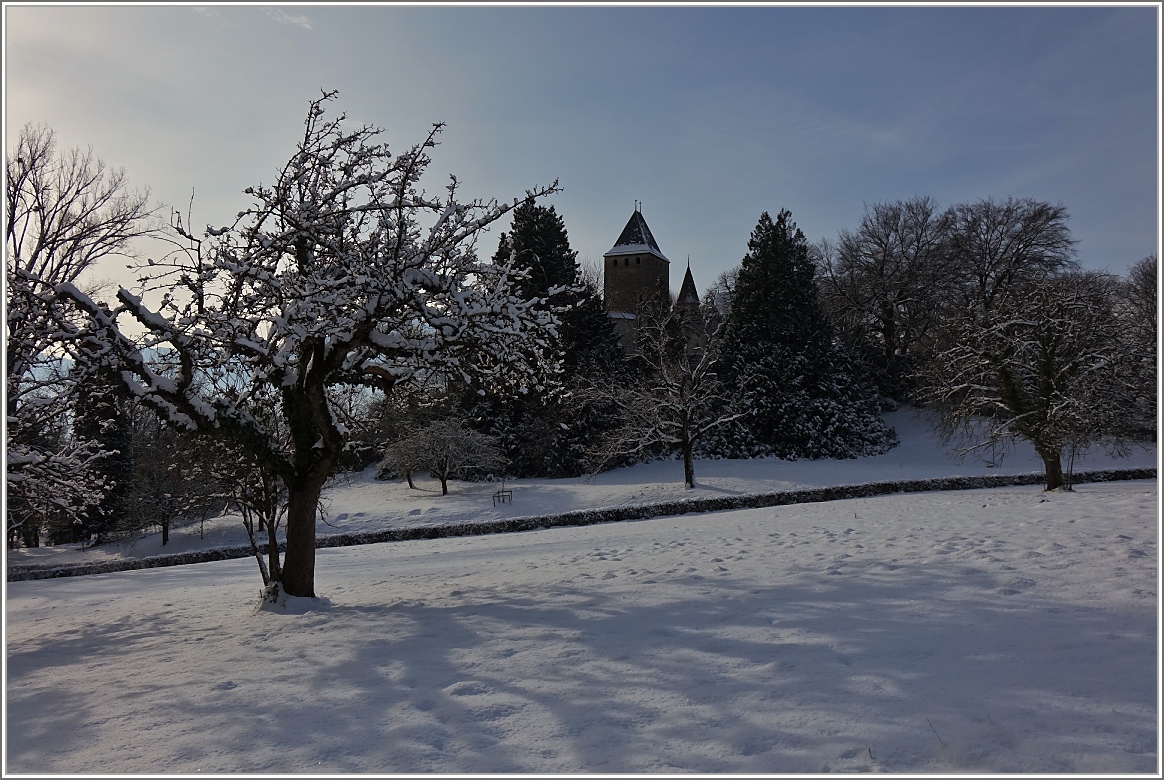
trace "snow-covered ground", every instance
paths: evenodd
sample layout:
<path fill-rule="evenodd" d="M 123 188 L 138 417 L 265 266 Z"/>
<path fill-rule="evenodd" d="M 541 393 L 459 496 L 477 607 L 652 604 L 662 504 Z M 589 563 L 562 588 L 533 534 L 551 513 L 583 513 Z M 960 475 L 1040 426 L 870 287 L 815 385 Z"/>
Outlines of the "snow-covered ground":
<path fill-rule="evenodd" d="M 1042 473 L 1042 464 L 1029 445 L 1021 444 L 992 466 L 972 455 L 961 460 L 940 444 L 916 411 L 904 409 L 885 416 L 898 433 L 902 444 L 882 456 L 847 460 L 785 461 L 773 458 L 750 460 L 697 460 L 695 490 L 684 490 L 681 461 L 659 461 L 599 474 L 593 479 L 525 479 L 506 483 L 513 491 L 513 504 L 494 505 L 492 497 L 498 484 L 449 481 L 449 495 L 441 496 L 439 481 L 423 475 L 414 476 L 415 490 L 410 490 L 404 480 L 376 481 L 374 466 L 361 474 L 340 476 L 323 496 L 327 514 L 317 531 L 320 535 L 378 530 L 383 528 L 480 522 L 517 517 L 539 516 L 584 509 L 663 502 L 687 498 L 714 497 L 868 482 L 970 475 Z M 65 564 L 183 552 L 208 547 L 247 544 L 240 518 L 229 515 L 172 531 L 169 544 L 162 546 L 160 532 L 149 534 L 124 547 L 113 545 L 84 549 L 75 544 L 30 549 L 8 554 L 9 564 Z M 1076 464 L 1076 469 L 1156 467 L 1156 448 L 1138 448 L 1127 457 L 1113 458 L 1098 450 Z"/>
<path fill-rule="evenodd" d="M 1037 487 L 901 495 L 528 532 L 320 550 L 316 600 L 290 599 L 284 608 L 257 610 L 258 570 L 250 559 L 6 585 L 6 773 L 152 773 L 821 772 L 825 771 L 1158 773 L 1158 488 L 1155 480 L 1081 485 L 1072 493 L 1044 493 Z M 975 473 L 976 464 L 953 465 L 918 429 L 906 429 L 898 456 L 836 463 L 699 463 L 700 490 L 754 492 L 792 486 Z M 428 522 L 491 512 L 490 488 L 458 484 L 445 500 L 388 483 L 361 482 L 331 491 L 331 523 Z M 593 486 L 576 480 L 517 483 L 514 515 L 682 496 L 674 461 L 601 475 Z M 1154 452 L 1137 459 L 1086 465 L 1154 465 Z M 1034 470 L 1013 457 L 1002 470 Z"/>

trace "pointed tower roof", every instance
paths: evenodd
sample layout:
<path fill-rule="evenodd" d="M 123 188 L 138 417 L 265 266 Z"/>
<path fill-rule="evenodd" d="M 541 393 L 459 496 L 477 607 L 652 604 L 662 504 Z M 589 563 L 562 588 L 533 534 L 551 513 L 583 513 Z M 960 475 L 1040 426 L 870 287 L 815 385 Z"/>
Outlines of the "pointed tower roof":
<path fill-rule="evenodd" d="M 699 306 L 699 298 L 691 272 L 689 263 L 676 301 L 676 305 Z"/>
<path fill-rule="evenodd" d="M 670 262 L 661 251 L 640 211 L 636 208 L 611 250 L 604 254 L 604 257 L 649 253 L 667 262 Z"/>

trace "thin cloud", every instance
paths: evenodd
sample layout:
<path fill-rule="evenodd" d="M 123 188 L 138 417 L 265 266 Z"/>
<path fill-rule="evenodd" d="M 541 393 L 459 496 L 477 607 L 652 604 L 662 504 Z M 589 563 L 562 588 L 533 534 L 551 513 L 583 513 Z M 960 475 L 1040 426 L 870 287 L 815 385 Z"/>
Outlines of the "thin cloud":
<path fill-rule="evenodd" d="M 294 15 L 288 14 L 277 8 L 266 8 L 266 13 L 272 19 L 280 23 L 296 26 L 309 31 L 312 29 L 312 24 L 310 19 L 305 15 L 298 14 Z"/>

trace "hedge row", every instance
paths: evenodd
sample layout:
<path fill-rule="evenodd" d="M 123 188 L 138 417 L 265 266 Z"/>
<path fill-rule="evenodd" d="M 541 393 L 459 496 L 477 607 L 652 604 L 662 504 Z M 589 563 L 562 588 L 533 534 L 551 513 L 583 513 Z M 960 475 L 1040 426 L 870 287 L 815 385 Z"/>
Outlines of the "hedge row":
<path fill-rule="evenodd" d="M 651 504 L 590 509 L 542 516 L 327 535 L 317 537 L 317 548 L 341 547 L 377 543 L 526 531 L 552 527 L 577 526 L 697 513 L 769 507 L 916 492 L 959 490 L 1042 484 L 1045 479 L 1041 473 L 1017 475 L 995 475 L 881 482 L 712 498 L 699 498 Z M 184 553 L 64 566 L 26 565 L 8 567 L 8 582 L 86 575 L 252 557 L 249 545 L 203 549 Z M 1075 483 L 1146 479 L 1156 479 L 1156 468 L 1079 472 L 1072 477 Z M 265 555 L 266 544 L 258 546 Z"/>

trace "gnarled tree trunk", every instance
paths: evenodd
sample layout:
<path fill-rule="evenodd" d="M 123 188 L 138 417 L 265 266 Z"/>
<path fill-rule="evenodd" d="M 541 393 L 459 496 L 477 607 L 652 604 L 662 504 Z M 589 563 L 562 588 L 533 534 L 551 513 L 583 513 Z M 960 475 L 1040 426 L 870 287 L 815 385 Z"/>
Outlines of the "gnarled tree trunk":
<path fill-rule="evenodd" d="M 304 476 L 288 484 L 288 501 L 286 535 L 286 547 L 281 573 L 282 590 L 290 596 L 314 597 L 314 579 L 316 540 L 316 512 L 321 491 L 327 475 L 323 472 Z"/>

